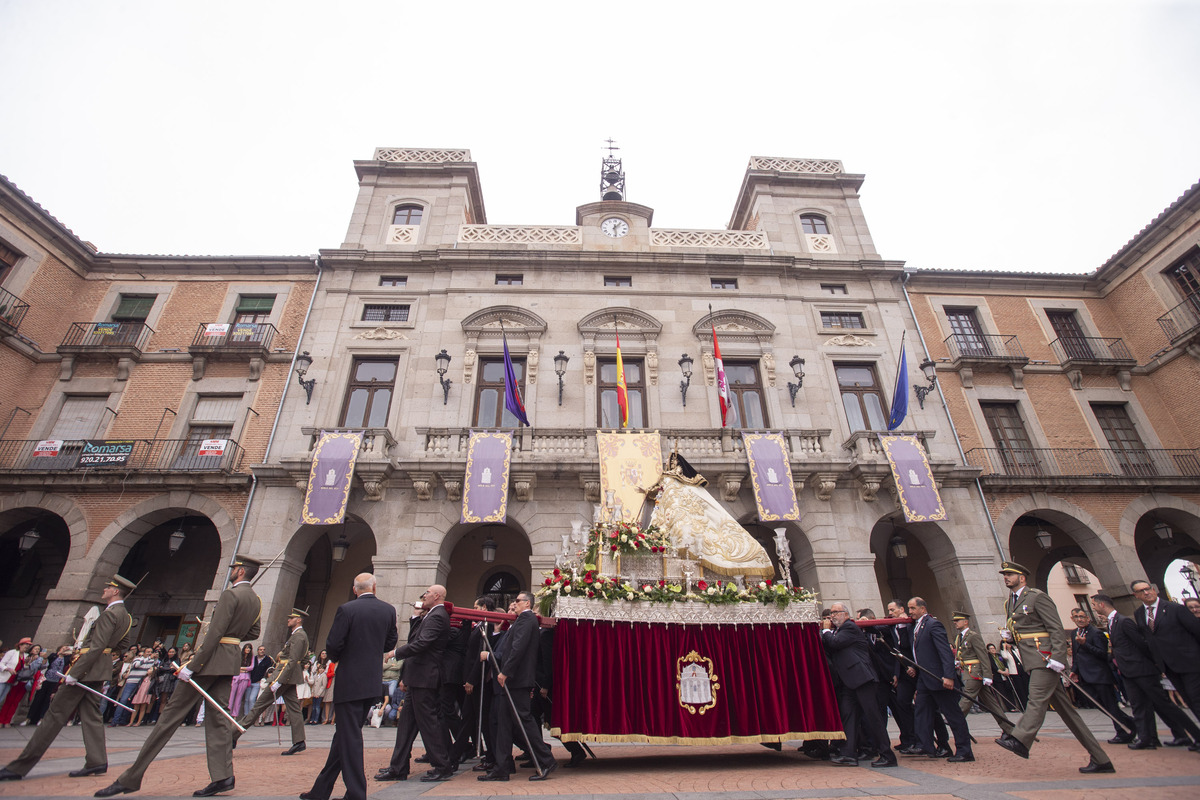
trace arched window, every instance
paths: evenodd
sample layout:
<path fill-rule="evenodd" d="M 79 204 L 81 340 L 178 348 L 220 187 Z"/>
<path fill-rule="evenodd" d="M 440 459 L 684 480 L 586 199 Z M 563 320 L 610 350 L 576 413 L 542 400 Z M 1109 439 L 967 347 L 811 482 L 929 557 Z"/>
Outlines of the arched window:
<path fill-rule="evenodd" d="M 814 214 L 805 214 L 800 218 L 804 234 L 829 234 L 829 231 L 826 220 L 823 216 Z"/>
<path fill-rule="evenodd" d="M 480 595 L 490 595 L 496 601 L 496 611 L 505 611 L 510 603 L 514 601 L 523 589 L 517 577 L 508 572 L 499 572 L 487 578 L 483 583 Z"/>
<path fill-rule="evenodd" d="M 397 207 L 394 212 L 393 225 L 419 225 L 423 214 L 423 207 L 413 204 L 405 204 Z"/>

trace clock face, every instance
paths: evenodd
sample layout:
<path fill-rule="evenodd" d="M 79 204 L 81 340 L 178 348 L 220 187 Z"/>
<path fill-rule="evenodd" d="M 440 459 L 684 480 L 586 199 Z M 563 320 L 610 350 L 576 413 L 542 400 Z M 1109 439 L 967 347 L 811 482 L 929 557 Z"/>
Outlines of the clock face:
<path fill-rule="evenodd" d="M 602 222 L 601 227 L 602 232 L 606 235 L 615 238 L 619 238 L 627 235 L 629 231 L 629 224 L 620 218 L 613 217 L 607 219 Z"/>

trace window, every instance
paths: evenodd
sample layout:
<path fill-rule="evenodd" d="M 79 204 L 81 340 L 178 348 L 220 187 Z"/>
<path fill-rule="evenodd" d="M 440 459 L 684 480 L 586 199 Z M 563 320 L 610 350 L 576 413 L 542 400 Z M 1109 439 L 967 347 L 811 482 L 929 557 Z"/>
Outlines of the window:
<path fill-rule="evenodd" d="M 767 424 L 762 384 L 756 363 L 727 363 L 725 369 L 731 404 L 727 416 L 727 425 L 732 428 L 753 429 L 764 429 Z"/>
<path fill-rule="evenodd" d="M 604 287 L 631 287 L 632 283 L 630 276 L 604 276 Z"/>
<path fill-rule="evenodd" d="M 835 370 L 843 407 L 852 433 L 865 430 L 881 431 L 887 428 L 885 406 L 873 366 L 868 364 L 835 364 Z"/>
<path fill-rule="evenodd" d="M 1129 415 L 1125 404 L 1108 404 L 1092 403 L 1092 410 L 1123 473 L 1134 476 L 1155 476 L 1157 471 Z"/>
<path fill-rule="evenodd" d="M 865 326 L 862 313 L 853 312 L 828 312 L 822 311 L 821 315 L 822 327 L 828 329 L 864 329 Z"/>
<path fill-rule="evenodd" d="M 737 279 L 731 278 L 711 278 L 710 280 L 712 289 L 723 290 L 734 290 L 738 289 L 738 283 Z"/>
<path fill-rule="evenodd" d="M 1086 573 L 1074 564 L 1064 562 L 1061 564 L 1066 581 L 1070 584 L 1088 584 L 1090 581 Z M 1084 599 L 1086 602 L 1086 595 Z"/>
<path fill-rule="evenodd" d="M 1063 352 L 1068 359 L 1091 359 L 1095 357 L 1082 331 L 1075 310 L 1052 310 L 1046 309 L 1047 317 L 1055 333 Z"/>
<path fill-rule="evenodd" d="M 379 284 L 380 286 L 389 287 L 407 287 L 407 276 L 381 276 Z"/>
<path fill-rule="evenodd" d="M 980 407 L 999 454 L 1000 461 L 1006 473 L 1012 475 L 1038 475 L 1042 472 L 1037 452 L 1034 448 L 1015 402 L 981 402 Z"/>
<path fill-rule="evenodd" d="M 516 286 L 523 285 L 523 276 L 519 274 L 497 274 L 495 277 L 495 285 L 514 285 Z"/>
<path fill-rule="evenodd" d="M 826 220 L 823 216 L 811 214 L 801 215 L 801 221 L 803 232 L 807 234 L 828 234 L 829 230 L 827 225 Z"/>
<path fill-rule="evenodd" d="M 505 371 L 503 358 L 481 358 L 476 395 L 474 425 L 487 428 L 500 427 L 508 428 L 517 427 L 520 422 L 505 408 Z M 525 360 L 513 358 L 512 362 L 514 375 L 523 400 L 525 396 L 524 379 Z"/>
<path fill-rule="evenodd" d="M 1185 298 L 1200 295 L 1200 251 L 1194 251 L 1178 263 L 1169 268 L 1167 272 Z"/>
<path fill-rule="evenodd" d="M 112 321 L 121 322 L 144 323 L 150 312 L 157 295 L 144 295 L 122 294 L 117 307 L 112 316 Z"/>
<path fill-rule="evenodd" d="M 90 438 L 100 434 L 99 427 L 104 417 L 107 396 L 82 396 L 70 395 L 65 397 L 56 422 L 47 438 L 69 440 Z"/>
<path fill-rule="evenodd" d="M 340 423 L 340 427 L 359 428 L 386 428 L 397 371 L 397 360 L 358 358 L 353 363 Z"/>
<path fill-rule="evenodd" d="M 362 321 L 393 322 L 406 322 L 409 318 L 410 306 L 406 304 L 401 305 L 375 304 L 368 304 L 363 307 Z"/>
<path fill-rule="evenodd" d="M 846 285 L 840 284 L 820 284 L 820 288 L 821 292 L 833 295 L 847 295 L 848 293 Z"/>
<path fill-rule="evenodd" d="M 991 351 L 979 325 L 974 308 L 953 308 L 947 307 L 945 310 L 955 344 L 960 354 L 964 356 L 988 356 L 992 355 Z"/>
<path fill-rule="evenodd" d="M 268 322 L 271 314 L 276 297 L 275 295 L 241 295 L 239 299 L 235 314 L 235 323 L 259 324 Z"/>
<path fill-rule="evenodd" d="M 7 274 L 15 265 L 21 256 L 18 252 L 12 249 L 2 242 L 0 242 L 0 283 L 2 283 Z"/>
<path fill-rule="evenodd" d="M 615 358 L 611 360 L 598 360 L 599 374 L 597 383 L 598 399 L 598 427 L 612 429 L 621 427 L 617 397 L 617 372 Z M 646 414 L 645 383 L 642 360 L 623 359 L 629 410 L 628 429 L 645 427 Z"/>
<path fill-rule="evenodd" d="M 186 439 L 172 465 L 173 469 L 219 469 L 227 454 L 233 454 L 229 442 L 243 399 L 243 395 L 200 395 L 190 421 Z M 210 440 L 224 440 L 224 449 L 212 454 L 215 448 L 204 449 L 203 444 Z"/>
<path fill-rule="evenodd" d="M 420 205 L 406 204 L 397 207 L 395 210 L 392 225 L 419 225 L 421 221 L 423 213 L 423 209 Z"/>

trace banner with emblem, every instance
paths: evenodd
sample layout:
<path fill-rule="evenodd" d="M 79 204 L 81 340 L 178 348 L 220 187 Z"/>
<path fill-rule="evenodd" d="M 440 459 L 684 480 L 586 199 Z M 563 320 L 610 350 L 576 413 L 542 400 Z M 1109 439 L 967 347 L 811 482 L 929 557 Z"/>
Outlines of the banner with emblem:
<path fill-rule="evenodd" d="M 512 445 L 512 434 L 508 432 L 486 431 L 472 431 L 469 442 L 462 500 L 461 522 L 466 523 L 494 523 L 503 524 L 506 520 L 506 514 Z"/>
<path fill-rule="evenodd" d="M 301 517 L 305 524 L 335 524 L 343 521 L 351 487 L 356 460 L 362 444 L 363 432 L 335 431 L 322 431 L 314 451 Z"/>
<path fill-rule="evenodd" d="M 767 743 L 814 739 L 845 739 L 830 674 L 817 624 L 792 622 L 752 624 L 660 624 L 560 617 L 554 633 L 555 696 L 551 714 L 551 734 L 565 741 L 608 741 L 703 745 Z"/>
<path fill-rule="evenodd" d="M 597 430 L 597 443 L 598 447 L 602 498 L 606 498 L 609 491 L 613 491 L 615 500 L 620 500 L 623 520 L 636 521 L 646 499 L 645 490 L 654 485 L 662 475 L 662 453 L 659 433 L 605 433 Z"/>
<path fill-rule="evenodd" d="M 781 521 L 799 521 L 800 511 L 790 468 L 790 458 L 782 435 L 778 433 L 752 433 L 742 432 L 742 437 L 745 447 L 759 518 L 762 522 Z"/>
<path fill-rule="evenodd" d="M 880 442 L 888 459 L 897 491 L 897 496 L 907 522 L 942 521 L 947 520 L 947 514 L 923 446 L 914 435 L 894 436 L 880 435 Z"/>

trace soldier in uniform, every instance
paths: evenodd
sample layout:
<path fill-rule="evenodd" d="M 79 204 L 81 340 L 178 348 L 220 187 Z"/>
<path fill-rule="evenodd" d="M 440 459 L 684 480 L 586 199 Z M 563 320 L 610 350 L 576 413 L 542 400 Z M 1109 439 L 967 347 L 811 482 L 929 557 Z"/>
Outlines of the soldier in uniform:
<path fill-rule="evenodd" d="M 993 682 L 991 659 L 982 635 L 970 628 L 970 615 L 958 610 L 952 618 L 957 630 L 954 645 L 956 663 L 960 672 L 963 693 L 968 696 L 960 699 L 959 706 L 964 714 L 969 713 L 972 703 L 977 702 L 995 717 L 1003 733 L 1010 733 L 1014 727 L 997 698 L 995 690 L 985 692 L 983 687 L 991 687 Z"/>
<path fill-rule="evenodd" d="M 86 753 L 84 768 L 68 773 L 72 778 L 106 774 L 107 766 L 105 732 L 99 708 L 99 697 L 81 688 L 81 684 L 97 691 L 113 675 L 111 653 L 123 651 L 131 642 L 132 619 L 123 601 L 135 587 L 134 583 L 117 574 L 104 588 L 101 597 L 107 606 L 84 637 L 78 656 L 63 678 L 46 714 L 19 756 L 0 771 L 0 780 L 20 780 L 36 765 L 78 708 Z"/>
<path fill-rule="evenodd" d="M 241 670 L 241 642 L 257 639 L 260 632 L 261 601 L 249 582 L 259 570 L 261 562 L 238 554 L 230 567 L 230 586 L 220 596 L 203 639 L 190 658 L 177 672 L 179 681 L 171 700 L 155 727 L 151 729 L 134 763 L 109 786 L 96 792 L 95 797 L 106 797 L 139 791 L 146 770 L 178 729 L 197 698 L 186 685 L 190 683 L 207 692 L 217 704 L 227 707 L 231 689 L 231 678 Z M 207 709 L 205 717 L 205 735 L 210 784 L 192 794 L 198 797 L 208 797 L 234 788 L 232 753 L 232 724 L 216 709 Z"/>
<path fill-rule="evenodd" d="M 1051 704 L 1066 725 L 1091 756 L 1089 763 L 1078 770 L 1083 773 L 1113 773 L 1116 769 L 1072 704 L 1060 678 L 1069 660 L 1070 647 L 1056 605 L 1045 592 L 1026 585 L 1031 571 L 1015 562 L 1004 561 L 1000 572 L 1011 595 L 1006 602 L 1007 624 L 1001 638 L 1015 643 L 1029 676 L 1028 700 L 1025 712 L 1012 731 L 995 740 L 997 744 L 1024 758 L 1029 758 L 1029 750 Z"/>
<path fill-rule="evenodd" d="M 290 633 L 288 640 L 278 654 L 272 670 L 269 674 L 270 692 L 260 692 L 253 707 L 238 720 L 242 728 L 249 728 L 279 696 L 284 700 L 291 732 L 291 747 L 281 755 L 288 756 L 303 752 L 306 748 L 304 717 L 296 686 L 304 680 L 303 661 L 308 652 L 309 640 L 302 624 L 308 613 L 293 608 L 287 620 Z M 233 745 L 235 748 L 240 734 L 235 730 L 233 737 Z"/>

